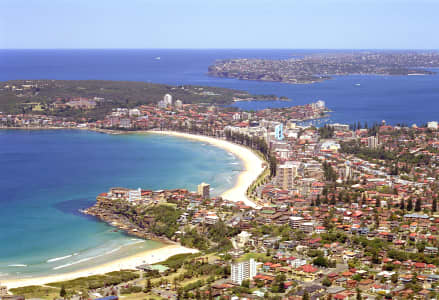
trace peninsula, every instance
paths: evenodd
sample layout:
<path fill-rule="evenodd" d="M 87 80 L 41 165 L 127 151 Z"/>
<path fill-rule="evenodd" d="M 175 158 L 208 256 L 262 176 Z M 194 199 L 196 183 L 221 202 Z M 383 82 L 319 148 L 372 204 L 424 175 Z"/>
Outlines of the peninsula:
<path fill-rule="evenodd" d="M 439 52 L 405 52 L 395 51 L 381 52 L 369 51 L 367 52 L 354 52 L 344 53 L 340 52 L 332 53 L 309 55 L 300 58 L 296 58 L 277 60 L 240 58 L 219 61 L 208 68 L 208 74 L 212 76 L 230 78 L 235 78 L 245 80 L 255 80 L 281 82 L 295 84 L 304 84 L 324 81 L 330 79 L 334 75 L 370 74 L 375 75 L 431 75 L 436 73 L 428 70 L 428 68 L 439 68 Z"/>
<path fill-rule="evenodd" d="M 166 94 L 172 94 L 175 99 L 185 103 L 198 104 L 211 104 L 220 105 L 229 104 L 234 101 L 253 100 L 285 100 L 287 97 L 278 97 L 274 95 L 253 95 L 245 91 L 224 88 L 189 85 L 175 86 L 143 82 L 121 81 L 87 80 L 13 80 L 0 83 L 0 113 L 11 114 L 36 114 L 63 117 L 75 120 L 86 118 L 97 120 L 103 117 L 114 109 L 119 107 L 134 108 L 141 105 L 149 105 L 157 102 Z"/>

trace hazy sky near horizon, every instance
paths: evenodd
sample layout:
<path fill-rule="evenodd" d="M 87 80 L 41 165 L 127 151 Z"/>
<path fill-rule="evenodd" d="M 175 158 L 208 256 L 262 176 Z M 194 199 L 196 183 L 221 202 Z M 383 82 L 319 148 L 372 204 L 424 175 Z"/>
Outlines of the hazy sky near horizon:
<path fill-rule="evenodd" d="M 40 48 L 275 48 L 302 49 L 306 48 L 383 49 L 439 49 L 439 40 L 436 35 L 439 28 L 439 0 L 220 0 L 13 0 L 0 0 L 0 49 L 13 48 L 35 49 Z"/>

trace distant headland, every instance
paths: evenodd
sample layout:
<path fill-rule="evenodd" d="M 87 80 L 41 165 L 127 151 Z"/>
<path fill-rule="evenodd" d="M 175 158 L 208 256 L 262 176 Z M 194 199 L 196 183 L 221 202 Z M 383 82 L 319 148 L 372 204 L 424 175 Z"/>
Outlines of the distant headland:
<path fill-rule="evenodd" d="M 334 75 L 370 74 L 373 75 L 431 75 L 436 73 L 426 69 L 439 67 L 439 52 L 431 52 L 371 51 L 367 52 L 361 52 L 339 53 L 307 55 L 301 58 L 295 58 L 279 60 L 239 58 L 219 61 L 208 68 L 208 74 L 216 77 L 235 78 L 245 80 L 253 80 L 279 82 L 295 84 L 305 84 L 319 82 L 330 79 Z"/>

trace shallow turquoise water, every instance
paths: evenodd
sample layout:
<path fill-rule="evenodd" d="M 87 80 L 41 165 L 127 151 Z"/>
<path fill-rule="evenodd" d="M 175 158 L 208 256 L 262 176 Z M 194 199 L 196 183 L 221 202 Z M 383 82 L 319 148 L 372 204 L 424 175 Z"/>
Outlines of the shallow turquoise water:
<path fill-rule="evenodd" d="M 196 185 L 203 181 L 211 183 L 214 195 L 218 195 L 233 185 L 242 166 L 238 159 L 225 151 L 203 143 L 180 138 L 156 135 L 108 135 L 99 133 L 73 130 L 43 131 L 1 130 L 0 138 L 0 278 L 23 277 L 67 272 L 151 248 L 155 248 L 161 245 L 153 241 L 142 242 L 117 232 L 105 224 L 80 214 L 77 210 L 93 205 L 96 195 L 115 186 L 150 189 L 185 188 L 196 191 Z"/>

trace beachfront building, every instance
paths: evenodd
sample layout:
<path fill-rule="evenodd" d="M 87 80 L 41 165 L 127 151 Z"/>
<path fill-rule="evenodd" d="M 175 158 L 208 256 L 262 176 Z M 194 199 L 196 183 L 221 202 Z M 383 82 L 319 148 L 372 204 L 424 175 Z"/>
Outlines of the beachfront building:
<path fill-rule="evenodd" d="M 254 259 L 250 259 L 249 261 L 240 262 L 232 264 L 231 267 L 231 281 L 236 284 L 241 285 L 242 281 L 247 280 L 252 280 L 255 275 L 256 277 L 256 263 Z"/>
<path fill-rule="evenodd" d="M 4 296 L 8 295 L 8 291 L 6 286 L 2 286 L 0 283 L 0 297 L 3 296 Z"/>
<path fill-rule="evenodd" d="M 164 103 L 167 107 L 172 106 L 173 101 L 172 96 L 173 95 L 167 94 L 166 93 L 163 99 Z"/>
<path fill-rule="evenodd" d="M 437 130 L 438 128 L 438 122 L 436 121 L 431 121 L 427 123 L 427 128 L 433 130 Z"/>
<path fill-rule="evenodd" d="M 106 196 L 111 199 L 113 200 L 120 199 L 125 199 L 127 198 L 129 193 L 129 189 L 120 187 L 113 187 L 115 188 L 111 188 L 109 192 Z"/>
<path fill-rule="evenodd" d="M 349 129 L 350 129 L 348 124 L 345 124 L 335 123 L 333 124 L 329 124 L 327 125 L 335 131 L 349 131 Z"/>
<path fill-rule="evenodd" d="M 198 195 L 199 195 L 204 199 L 209 199 L 210 197 L 210 184 L 204 183 L 204 182 L 198 185 Z"/>
<path fill-rule="evenodd" d="M 325 110 L 325 102 L 323 100 L 319 100 L 317 101 L 314 103 L 313 103 L 315 106 L 315 108 L 323 110 L 324 108 Z"/>
<path fill-rule="evenodd" d="M 128 194 L 128 198 L 129 202 L 137 202 L 141 200 L 141 188 L 140 188 L 133 190 L 129 190 Z"/>
<path fill-rule="evenodd" d="M 292 189 L 292 188 L 294 184 L 294 180 L 298 175 L 298 171 L 300 166 L 300 162 L 294 161 L 287 161 L 283 164 L 278 166 L 277 169 L 277 175 L 276 177 L 277 185 L 283 189 Z"/>

